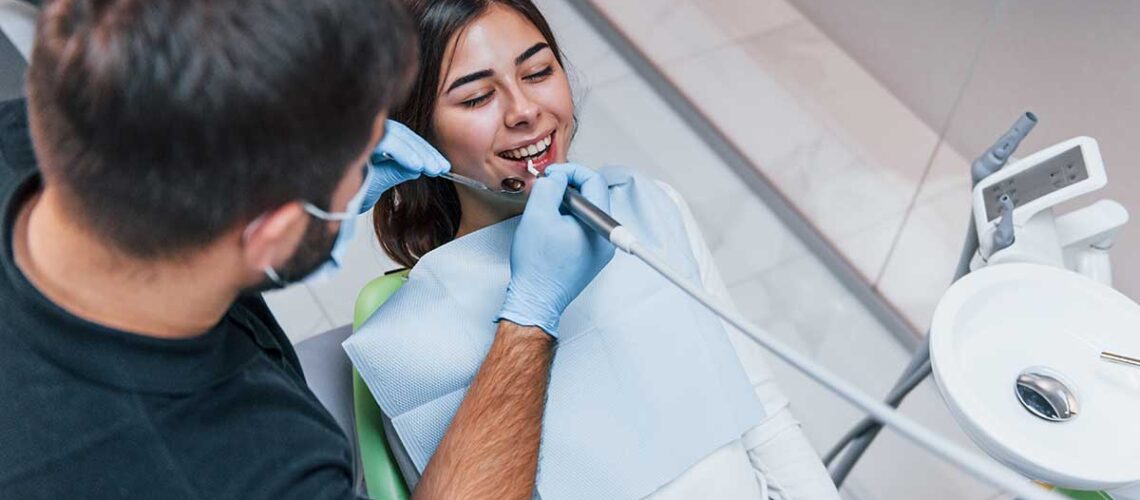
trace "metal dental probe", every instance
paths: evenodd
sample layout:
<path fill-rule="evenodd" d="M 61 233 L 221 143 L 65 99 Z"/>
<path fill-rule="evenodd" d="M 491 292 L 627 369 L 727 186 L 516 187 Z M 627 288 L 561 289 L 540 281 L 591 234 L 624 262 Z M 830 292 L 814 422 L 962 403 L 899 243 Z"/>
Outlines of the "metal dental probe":
<path fill-rule="evenodd" d="M 514 198 L 521 194 L 521 189 L 503 189 L 495 190 L 481 182 L 453 172 L 445 172 L 439 176 L 455 183 L 476 189 L 486 191 L 495 194 L 502 195 L 507 197 Z M 513 180 L 519 180 L 515 178 L 508 178 L 503 181 L 504 185 Z"/>
<path fill-rule="evenodd" d="M 1140 367 L 1140 359 L 1130 357 L 1105 351 L 1100 353 L 1100 358 L 1106 361 L 1137 367 Z"/>

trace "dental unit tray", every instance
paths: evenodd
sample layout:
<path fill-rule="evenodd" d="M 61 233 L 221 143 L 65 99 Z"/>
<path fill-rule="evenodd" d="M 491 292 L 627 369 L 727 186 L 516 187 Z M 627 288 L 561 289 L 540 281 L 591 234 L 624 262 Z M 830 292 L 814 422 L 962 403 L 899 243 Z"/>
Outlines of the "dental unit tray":
<path fill-rule="evenodd" d="M 1114 465 L 1097 462 L 1116 455 L 1095 452 L 1102 444 L 1078 442 L 1090 425 L 1103 427 L 1125 415 L 1114 415 L 1105 407 L 1124 408 L 1128 402 L 1101 397 L 1115 387 L 1101 375 L 1106 360 L 1118 363 L 1126 356 L 1092 349 L 1078 349 L 1082 339 L 1111 337 L 1108 332 L 1117 332 L 1117 347 L 1139 349 L 1116 331 L 1131 330 L 1133 323 L 1140 323 L 1140 306 L 1111 288 L 1112 276 L 1108 252 L 1129 216 L 1124 206 L 1105 199 L 1060 215 L 1054 209 L 1106 186 L 1107 176 L 1097 142 L 1089 137 L 1073 137 L 1006 165 L 1015 149 L 1038 121 L 1032 113 L 1026 113 L 990 148 L 972 163 L 972 215 L 952 285 L 939 303 L 930 329 L 885 402 L 894 408 L 933 371 L 938 388 L 957 421 L 981 448 L 1014 470 L 1034 479 L 1084 490 L 1112 488 L 1115 495 L 1135 495 L 1140 471 L 1130 476 Z M 846 434 L 824 457 L 838 486 L 842 483 L 882 426 L 868 417 Z M 1035 445 L 1024 433 L 1068 443 L 1063 451 Z M 1109 498 L 1104 492 L 1057 490 L 1077 498 Z M 1047 343 L 1077 342 L 1050 357 Z M 984 321 L 953 320 L 952 314 L 965 318 L 989 314 Z M 1099 404 L 1077 401 L 1082 384 L 1085 393 Z M 1009 275 L 1016 276 L 990 288 L 981 286 Z M 1053 329 L 1033 327 L 1048 317 Z M 1065 368 L 1062 374 L 1031 360 Z M 1026 304 L 1045 308 L 1027 316 Z M 985 404 L 965 404 L 988 393 Z M 1070 307 L 1082 298 L 1091 304 L 1086 307 Z M 1075 376 L 1085 383 L 1074 384 L 1065 375 Z M 1081 322 L 1079 314 L 1099 314 Z M 979 337 L 994 343 L 986 349 Z M 1134 376 L 1127 372 L 1112 372 L 1121 377 Z M 1071 452 L 1085 458 L 1066 459 Z M 1001 419 L 982 417 L 1000 413 Z M 1012 306 L 1021 299 L 1022 309 Z M 961 354 L 972 348 L 978 352 Z"/>

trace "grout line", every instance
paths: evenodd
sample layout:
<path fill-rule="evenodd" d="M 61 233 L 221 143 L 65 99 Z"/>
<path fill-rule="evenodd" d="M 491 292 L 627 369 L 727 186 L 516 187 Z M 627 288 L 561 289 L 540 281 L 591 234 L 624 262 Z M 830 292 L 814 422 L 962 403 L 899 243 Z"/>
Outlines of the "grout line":
<path fill-rule="evenodd" d="M 767 28 L 759 32 L 728 37 L 723 41 L 716 43 L 692 53 L 662 59 L 658 62 L 663 65 L 684 64 L 702 57 L 706 57 L 709 53 L 718 51 L 732 47 L 750 43 L 769 37 L 776 33 L 806 24 L 815 27 L 807 17 L 800 13 L 800 17 Z"/>
<path fill-rule="evenodd" d="M 997 17 L 997 12 L 1002 0 L 995 2 L 977 47 L 968 67 L 966 77 L 960 86 L 945 120 L 939 127 L 938 139 L 930 154 L 903 216 L 903 220 L 893 238 L 882 267 L 872 283 L 876 288 L 880 285 L 905 229 L 913 214 L 923 187 L 931 172 L 938 153 L 945 142 L 945 137 L 958 111 L 967 89 L 974 76 L 977 64 L 981 56 L 983 49 L 995 30 L 995 21 Z"/>
<path fill-rule="evenodd" d="M 802 212 L 775 187 L 752 163 L 736 145 L 726 139 L 726 135 L 677 88 L 664 74 L 661 67 L 652 61 L 608 18 L 588 0 L 567 0 L 585 21 L 601 36 L 674 112 L 683 118 L 687 125 L 737 176 L 805 245 L 901 345 L 912 351 L 919 345 L 918 333 L 899 311 L 875 290 L 843 255 L 809 222 Z"/>

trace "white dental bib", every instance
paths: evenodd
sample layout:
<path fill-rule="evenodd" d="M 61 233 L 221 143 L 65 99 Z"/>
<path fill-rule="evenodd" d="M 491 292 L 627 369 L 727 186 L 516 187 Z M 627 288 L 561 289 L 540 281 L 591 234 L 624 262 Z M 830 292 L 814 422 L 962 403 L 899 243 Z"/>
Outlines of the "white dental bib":
<path fill-rule="evenodd" d="M 562 317 L 545 408 L 537 491 L 546 500 L 573 498 L 642 498 L 676 477 L 714 450 L 736 439 L 762 419 L 764 412 L 739 362 L 720 320 L 635 258 L 619 251 L 611 262 L 567 309 Z M 509 256 L 518 217 L 461 237 L 425 255 L 409 274 L 408 281 L 343 346 L 390 422 L 415 466 L 422 473 L 444 434 L 493 339 L 496 319 L 510 275 Z M 673 201 L 651 180 L 622 169 L 602 170 L 610 186 L 612 214 L 692 281 L 701 281 L 680 213 Z"/>

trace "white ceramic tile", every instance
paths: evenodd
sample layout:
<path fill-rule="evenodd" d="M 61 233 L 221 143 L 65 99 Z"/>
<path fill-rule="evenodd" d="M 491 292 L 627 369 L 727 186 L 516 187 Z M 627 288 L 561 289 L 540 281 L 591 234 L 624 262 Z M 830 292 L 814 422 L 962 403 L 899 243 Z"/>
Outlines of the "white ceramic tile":
<path fill-rule="evenodd" d="M 636 168 L 670 184 L 690 203 L 696 203 L 706 199 L 721 198 L 727 193 L 739 190 L 740 180 L 701 139 L 696 136 L 683 120 L 642 81 L 634 77 L 627 77 L 593 88 L 587 105 L 603 109 L 610 123 L 603 127 L 618 127 L 623 133 L 605 140 L 614 147 L 595 154 L 614 156 L 628 162 L 624 165 Z M 583 118 L 582 129 L 597 126 L 588 122 Z M 631 152 L 638 156 L 630 157 Z"/>
<path fill-rule="evenodd" d="M 917 206 L 903 227 L 897 247 L 888 262 L 882 279 L 878 286 L 879 291 L 904 314 L 913 327 L 922 332 L 926 331 L 938 301 L 951 283 L 970 217 L 969 192 L 950 191 Z"/>
<path fill-rule="evenodd" d="M 971 188 L 970 165 L 972 160 L 956 150 L 953 146 L 946 142 L 941 142 L 938 147 L 931 162 L 929 173 L 921 186 L 917 200 L 918 204 L 926 203 L 942 195 L 952 192 L 969 192 Z M 979 150 L 974 156 L 981 153 Z"/>
<path fill-rule="evenodd" d="M 316 296 L 320 306 L 327 312 L 329 319 L 333 325 L 340 325 L 352 322 L 355 299 L 360 290 L 370 281 L 387 271 L 400 267 L 384 255 L 373 231 L 371 214 L 369 213 L 357 219 L 355 235 L 346 253 L 345 268 L 334 275 L 327 281 L 307 284 Z"/>
<path fill-rule="evenodd" d="M 886 171 L 906 194 L 913 192 L 937 142 L 937 134 L 871 74 L 809 22 L 801 21 L 747 40 L 743 44 L 751 57 L 786 89 L 829 130 L 871 166 Z"/>
<path fill-rule="evenodd" d="M 987 33 L 1002 29 L 1002 24 L 989 22 L 998 0 L 957 0 L 950 2 L 902 0 L 791 0 L 801 12 L 904 102 L 933 129 L 940 130 L 952 112 L 958 91 L 969 75 L 971 62 Z M 1031 24 L 1036 14 L 1030 11 L 1024 18 Z"/>
<path fill-rule="evenodd" d="M 813 141 L 802 145 L 787 156 L 770 161 L 765 171 L 770 179 L 817 228 L 828 239 L 835 242 L 846 236 L 859 233 L 878 225 L 885 218 L 902 213 L 908 205 L 911 186 L 899 182 L 892 172 L 869 163 L 828 132 L 824 132 Z"/>
<path fill-rule="evenodd" d="M 693 0 L 600 0 L 591 3 L 605 15 L 648 56 L 657 63 L 669 62 L 697 55 L 735 40 L 763 33 L 802 19 L 800 13 L 786 0 L 728 0 L 716 2 Z"/>
<path fill-rule="evenodd" d="M 327 321 L 322 309 L 310 292 L 300 285 L 294 285 L 281 290 L 277 290 L 263 294 L 264 298 L 278 322 L 289 338 L 295 343 L 307 337 L 315 328 Z"/>
<path fill-rule="evenodd" d="M 686 0 L 602 0 L 591 3 L 605 15 L 643 52 L 655 61 L 670 61 L 700 53 L 713 47 L 727 43 L 730 39 L 722 27 L 705 13 Z"/>
<path fill-rule="evenodd" d="M 828 238 L 833 240 L 874 226 L 880 218 L 903 212 L 917 182 L 868 161 L 860 152 L 828 128 L 778 83 L 741 46 L 730 46 L 705 54 L 702 58 L 667 66 L 666 71 L 685 93 L 797 208 Z"/>
<path fill-rule="evenodd" d="M 766 205 L 748 191 L 746 187 L 740 186 L 738 191 L 727 193 L 725 197 L 690 202 L 690 207 L 707 244 L 713 255 L 724 281 L 729 285 L 752 278 L 758 273 L 769 269 L 791 258 L 802 255 L 807 252 L 805 247 L 772 212 Z"/>
<path fill-rule="evenodd" d="M 719 0 L 715 1 L 687 0 L 721 27 L 728 38 L 736 40 L 757 35 L 802 19 L 800 12 L 786 0 Z"/>
<path fill-rule="evenodd" d="M 800 146 L 818 139 L 823 131 L 821 124 L 754 59 L 750 55 L 743 45 L 734 44 L 704 53 L 701 57 L 664 65 L 663 72 L 698 109 L 763 171 L 768 172 L 770 161 L 787 156 Z"/>
<path fill-rule="evenodd" d="M 652 163 L 648 154 L 619 121 L 621 114 L 627 111 L 627 104 L 619 100 L 607 99 L 604 92 L 600 97 L 596 88 L 576 102 L 579 125 L 570 147 L 568 160 L 594 168 L 609 166 L 641 166 Z"/>
<path fill-rule="evenodd" d="M 535 2 L 547 20 L 564 55 L 564 61 L 573 87 L 577 94 L 592 86 L 629 74 L 633 71 L 620 57 L 567 2 L 560 0 L 539 0 Z"/>
<path fill-rule="evenodd" d="M 884 216 L 873 225 L 856 233 L 839 237 L 832 240 L 832 244 L 840 254 L 859 274 L 862 279 L 873 286 L 879 278 L 885 266 L 891 246 L 902 225 L 904 219 L 903 214 Z"/>

